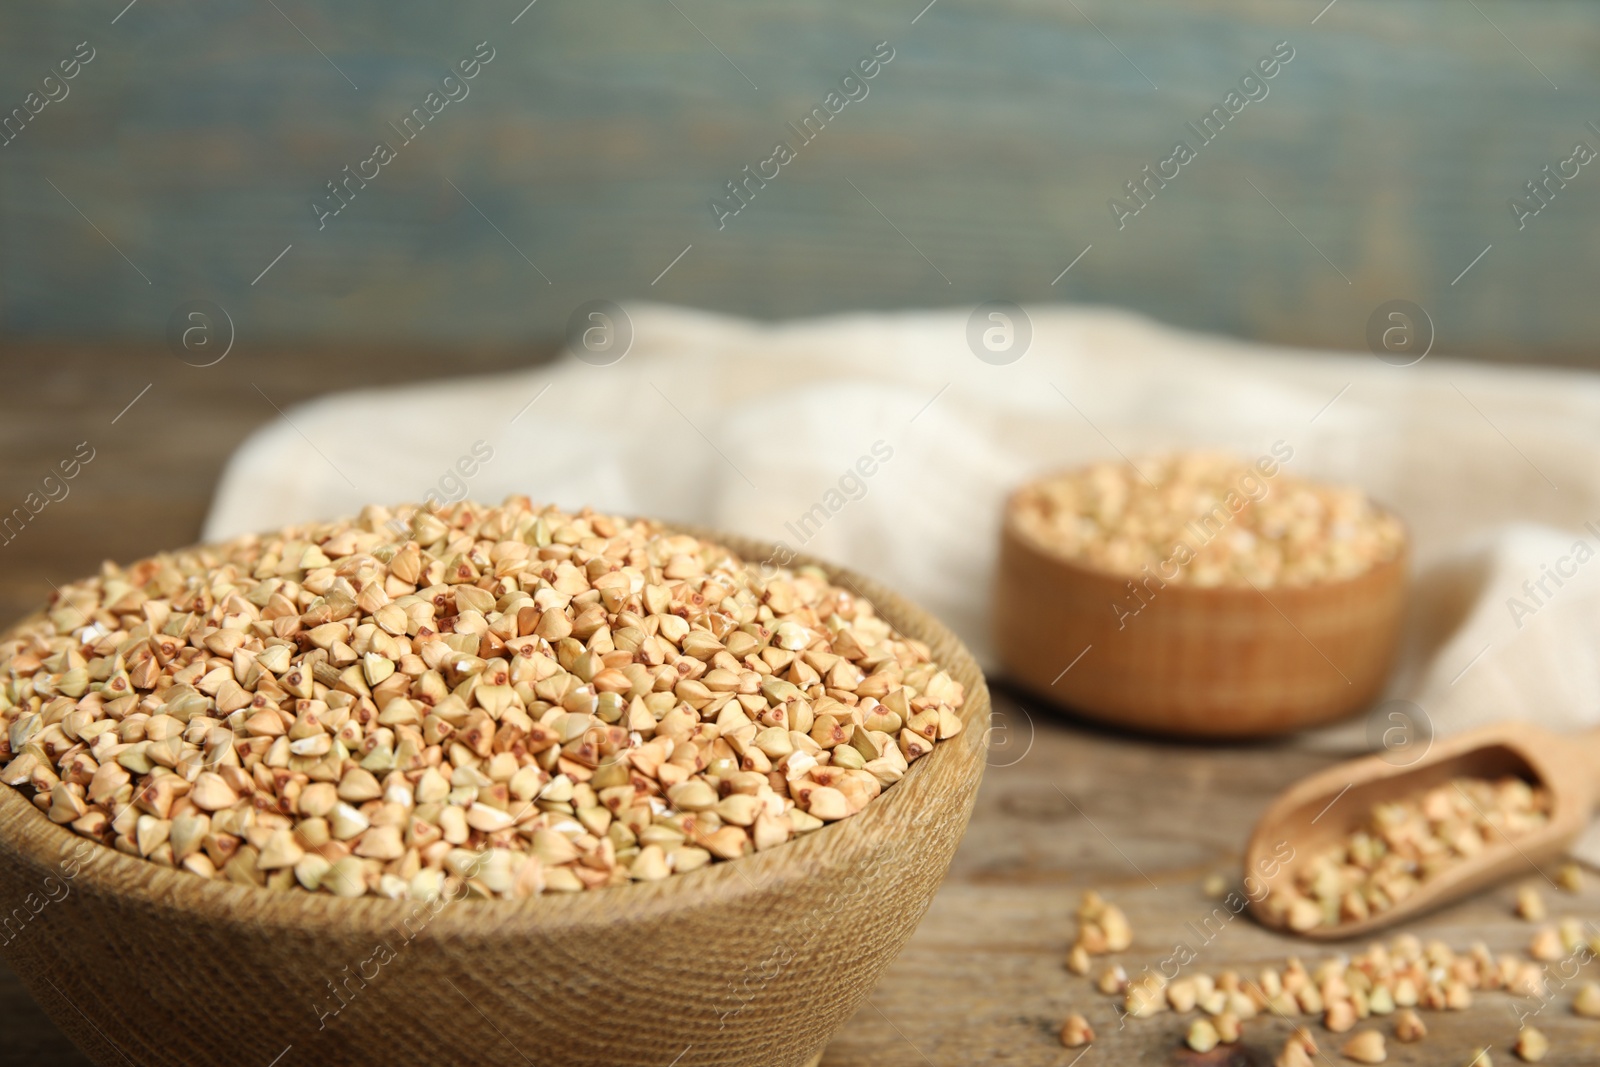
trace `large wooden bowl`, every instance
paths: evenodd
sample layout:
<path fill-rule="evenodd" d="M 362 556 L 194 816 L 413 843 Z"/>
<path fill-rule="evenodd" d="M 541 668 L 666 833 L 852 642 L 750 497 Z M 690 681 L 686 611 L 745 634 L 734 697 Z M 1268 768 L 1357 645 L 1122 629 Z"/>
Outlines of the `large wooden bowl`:
<path fill-rule="evenodd" d="M 1026 688 L 1086 716 L 1127 728 L 1191 737 L 1240 738 L 1269 736 L 1333 721 L 1367 706 L 1381 694 L 1394 661 L 1405 612 L 1406 553 L 1348 580 L 1298 587 L 1204 587 L 1176 584 L 1141 586 L 1136 600 L 1127 576 L 1095 569 L 1051 551 L 1017 528 L 1009 502 L 1004 523 L 994 602 L 994 634 L 1005 671 Z"/>
<path fill-rule="evenodd" d="M 867 578 L 827 566 L 828 572 L 866 595 L 893 627 L 924 642 L 966 690 L 962 734 L 942 743 L 860 813 L 781 847 L 654 883 L 517 901 L 465 900 L 439 908 L 376 898 L 346 899 L 207 881 L 93 844 L 50 822 L 21 793 L 0 786 L 0 950 L 49 1015 L 99 1065 L 455 1065 L 511 1067 L 795 1067 L 814 1062 L 830 1036 L 854 1014 L 924 915 L 964 831 L 983 770 L 990 701 L 983 677 L 968 651 L 932 616 Z M 707 534 L 753 561 L 771 557 L 769 547 L 734 537 Z"/>

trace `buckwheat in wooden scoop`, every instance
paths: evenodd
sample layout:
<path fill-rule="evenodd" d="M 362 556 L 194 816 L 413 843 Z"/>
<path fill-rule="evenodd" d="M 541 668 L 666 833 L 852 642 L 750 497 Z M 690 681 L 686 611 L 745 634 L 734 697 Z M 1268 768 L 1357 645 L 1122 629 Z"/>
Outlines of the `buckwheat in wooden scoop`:
<path fill-rule="evenodd" d="M 1265 924 L 1319 939 L 1356 936 L 1415 915 L 1525 871 L 1530 863 L 1559 856 L 1587 825 L 1600 793 L 1600 732 L 1563 737 L 1528 723 L 1506 723 L 1435 741 L 1425 756 L 1408 766 L 1395 766 L 1380 754 L 1328 769 L 1292 788 L 1276 801 L 1259 823 L 1247 851 L 1247 870 L 1275 871 L 1251 897 L 1253 911 Z M 1280 866 L 1264 862 L 1286 843 L 1294 849 L 1293 858 Z"/>
<path fill-rule="evenodd" d="M 428 899 L 460 891 L 507 898 L 652 881 L 771 847 L 859 812 L 940 741 L 959 733 L 963 687 L 931 660 L 926 644 L 899 635 L 862 599 L 817 571 L 748 564 L 722 546 L 648 522 L 541 507 L 517 497 L 496 508 L 465 502 L 440 510 L 369 507 L 358 517 L 162 555 L 65 587 L 46 614 L 0 638 L 3 783 L 27 790 L 51 820 L 126 853 L 207 877 L 278 888 Z"/>

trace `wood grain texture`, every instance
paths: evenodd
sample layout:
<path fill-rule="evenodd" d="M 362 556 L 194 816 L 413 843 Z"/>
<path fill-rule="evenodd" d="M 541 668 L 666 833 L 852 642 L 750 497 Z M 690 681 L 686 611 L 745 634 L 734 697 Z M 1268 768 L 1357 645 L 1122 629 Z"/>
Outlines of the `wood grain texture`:
<path fill-rule="evenodd" d="M 1081 1067 L 1097 1064 L 1204 1064 L 1178 1048 L 1184 1024 L 1170 1013 L 1119 1030 L 1111 1002 L 1062 967 L 1075 930 L 1072 915 L 1082 890 L 1094 887 L 1128 910 L 1136 942 L 1119 960 L 1132 972 L 1166 958 L 1179 938 L 1201 951 L 1195 966 L 1212 972 L 1260 967 L 1296 953 L 1311 961 L 1330 951 L 1264 930 L 1246 916 L 1219 923 L 1199 884 L 1208 873 L 1236 874 L 1252 824 L 1277 792 L 1338 758 L 1300 750 L 1291 742 L 1238 746 L 1194 746 L 1152 742 L 1105 732 L 1060 718 L 1002 691 L 983 790 L 950 873 L 918 930 L 864 1005 L 829 1045 L 822 1067 L 1067 1067 L 1076 1054 L 1060 1047 L 1055 1034 L 1067 1012 L 1084 1011 L 1100 1035 Z M 1493 1045 L 1496 1064 L 1506 1060 L 1517 1029 L 1512 1009 L 1539 1007 L 1501 994 L 1482 994 L 1470 1011 L 1426 1014 L 1432 1036 L 1421 1046 L 1390 1045 L 1390 1064 L 1461 1067 L 1484 1045 Z M 1407 928 L 1461 948 L 1480 938 L 1496 951 L 1522 952 L 1535 928 L 1513 917 L 1514 887 L 1507 885 L 1429 916 Z M 42 1062 L 78 1067 L 89 1062 L 74 1053 L 29 996 L 0 967 L 0 1065 L 26 1067 Z M 1557 992 L 1533 1020 L 1555 1046 L 1547 1065 L 1587 1067 L 1600 1059 L 1600 1026 L 1570 1014 L 1573 984 Z M 1538 885 L 1554 915 L 1600 923 L 1600 876 L 1591 871 L 1580 895 L 1557 892 L 1530 870 L 1517 884 Z M 1247 1024 L 1244 1049 L 1255 1067 L 1270 1063 L 1289 1028 L 1281 1022 Z M 278 1067 L 318 1063 L 319 1045 L 296 1045 Z M 486 1023 L 463 1017 L 457 1030 L 471 1042 L 494 1039 Z M 1585 964 L 1580 980 L 1600 980 L 1600 964 Z M 1215 935 L 1206 942 L 1191 928 L 1208 922 Z M 663 1050 L 661 1067 L 681 1050 Z"/>
<path fill-rule="evenodd" d="M 1029 697 L 1001 691 L 983 789 L 949 874 L 917 932 L 862 1007 L 830 1043 L 822 1067 L 1068 1067 L 1076 1053 L 1061 1048 L 1054 1034 L 1069 1011 L 1085 1011 L 1100 1035 L 1080 1067 L 1110 1064 L 1196 1064 L 1178 1049 L 1183 1024 L 1170 1014 L 1119 1031 L 1109 1001 L 1063 969 L 1079 893 L 1095 887 L 1128 910 L 1136 943 L 1122 959 L 1131 972 L 1161 962 L 1180 938 L 1196 943 L 1207 971 L 1258 966 L 1297 952 L 1314 959 L 1320 950 L 1263 929 L 1245 916 L 1219 924 L 1208 942 L 1195 935 L 1217 906 L 1198 887 L 1206 873 L 1237 873 L 1249 834 L 1270 801 L 1290 785 L 1352 753 L 1310 752 L 1292 738 L 1257 745 L 1184 745 L 1116 735 L 1052 713 Z M 371 375 L 420 380 L 441 365 L 488 369 L 531 357 L 509 350 L 496 356 L 407 350 L 301 351 L 250 345 L 206 373 L 186 368 L 161 349 L 105 350 L 46 347 L 0 349 L 0 371 L 26 387 L 0 390 L 0 494 L 14 502 L 94 424 L 107 445 L 64 503 L 52 505 L 20 539 L 0 549 L 0 603 L 8 620 L 39 606 L 55 583 L 89 572 L 103 556 L 126 560 L 196 537 L 213 479 L 228 451 L 255 425 L 278 416 L 249 385 L 258 381 L 281 405 L 318 391 L 319 378 L 342 388 Z M 1464 1064 L 1485 1044 L 1504 1062 L 1516 1030 L 1510 997 L 1484 994 L 1471 1011 L 1428 1015 L 1432 1037 L 1422 1046 L 1390 1045 L 1392 1065 Z M 10 968 L 0 962 L 0 1066 L 88 1065 Z M 1410 927 L 1459 947 L 1481 938 L 1497 951 L 1523 950 L 1533 929 L 1512 916 L 1514 888 L 1507 886 L 1451 906 Z M 1571 985 L 1559 990 L 1534 1021 L 1554 1042 L 1547 1065 L 1586 1067 L 1600 1060 L 1600 1027 L 1570 1015 Z M 1580 895 L 1559 894 L 1530 870 L 1521 883 L 1540 886 L 1554 915 L 1600 923 L 1600 876 L 1591 872 Z M 1247 1029 L 1244 1051 L 1253 1065 L 1269 1064 L 1287 1027 L 1267 1021 Z M 499 1039 L 464 1005 L 454 1031 L 473 1046 Z M 320 1063 L 316 1041 L 290 1049 L 276 1067 Z M 162 955 L 152 965 L 144 1011 L 160 1003 Z M 113 428 L 109 421 L 152 379 L 156 387 Z M 78 902 L 68 897 L 39 913 L 41 925 Z M 1600 965 L 1589 963 L 1580 980 L 1600 980 Z M 666 1067 L 681 1049 L 662 1049 L 659 1064 Z M 196 1024 L 228 1026 L 202 1012 Z M 384 1004 L 380 986 L 365 1009 Z M 23 902 L 4 898 L 6 913 Z"/>
<path fill-rule="evenodd" d="M 1119 1028 L 1113 999 L 1094 992 L 1090 980 L 1066 973 L 1063 963 L 1076 929 L 1073 914 L 1082 891 L 1093 887 L 1127 910 L 1136 935 L 1132 949 L 1114 958 L 1132 974 L 1159 967 L 1181 941 L 1198 955 L 1187 972 L 1253 971 L 1295 953 L 1310 964 L 1347 946 L 1319 946 L 1271 932 L 1204 896 L 1200 883 L 1212 871 L 1238 878 L 1242 847 L 1257 816 L 1276 792 L 1336 758 L 1304 751 L 1288 741 L 1246 746 L 1196 746 L 1160 743 L 1101 731 L 1050 715 L 1025 698 L 1019 703 L 1002 690 L 995 705 L 1000 714 L 978 809 L 947 880 L 922 926 L 861 1013 L 831 1042 L 823 1067 L 953 1067 L 977 1063 L 1022 1067 L 1068 1067 L 1080 1050 L 1063 1050 L 1055 1034 L 1068 1012 L 1082 1011 L 1098 1033 L 1082 1064 L 1269 1065 L 1291 1027 L 1280 1019 L 1247 1022 L 1242 1047 L 1208 1059 L 1179 1048 L 1188 1019 L 1166 1013 Z M 1480 993 L 1469 1011 L 1424 1014 L 1431 1036 L 1419 1047 L 1390 1043 L 1390 1064 L 1462 1067 L 1485 1045 L 1494 1048 L 1494 1063 L 1515 1062 L 1508 1051 L 1518 1029 L 1513 1009 L 1535 1011 L 1539 1003 Z M 1407 925 L 1406 930 L 1462 948 L 1481 939 L 1497 952 L 1523 953 L 1536 927 L 1513 918 L 1514 886 L 1508 884 Z M 1577 982 L 1556 989 L 1530 1022 L 1552 1038 L 1550 1062 L 1575 1066 L 1600 1061 L 1600 1027 L 1569 1012 Z M 1591 871 L 1582 892 L 1573 896 L 1552 888 L 1529 866 L 1516 884 L 1537 885 L 1555 915 L 1600 921 L 1600 882 Z M 1330 1063 L 1342 1063 L 1327 1032 L 1306 1019 L 1313 1027 Z M 1600 980 L 1600 964 L 1584 964 L 1578 981 Z"/>
<path fill-rule="evenodd" d="M 417 3 L 222 2 L 199 9 L 141 2 L 113 23 L 104 3 L 19 6 L 0 25 L 0 113 L 9 113 L 80 40 L 98 49 L 63 101 L 48 105 L 0 155 L 0 330 L 28 337 L 157 338 L 180 300 L 209 297 L 230 310 L 243 337 L 513 341 L 552 336 L 583 300 L 645 297 L 768 317 L 876 308 L 1067 300 L 1126 305 L 1178 325 L 1278 341 L 1361 349 L 1368 315 L 1387 299 L 1410 298 L 1430 311 L 1441 352 L 1591 361 L 1600 308 L 1586 293 L 1590 249 L 1600 237 L 1600 179 L 1586 168 L 1519 230 L 1507 202 L 1585 139 L 1599 83 L 1600 18 L 1586 1 L 1353 0 L 1265 2 L 966 0 L 803 0 L 779 6 L 712 0 L 537 3 L 482 2 L 442 9 Z M 472 86 L 320 230 L 310 205 L 482 40 L 497 52 Z M 1280 40 L 1296 49 L 1293 62 L 1121 230 L 1107 203 L 1164 156 Z M 879 40 L 895 48 L 894 61 L 722 229 L 708 203 L 760 162 Z M 255 285 L 254 278 L 289 244 L 294 249 Z"/>
<path fill-rule="evenodd" d="M 1113 725 L 1193 737 L 1261 737 L 1303 729 L 1342 718 L 1368 705 L 1382 693 L 1398 649 L 1406 602 L 1407 557 L 1403 554 L 1345 581 L 1273 588 L 1207 587 L 1116 575 L 1054 553 L 1017 527 L 1014 498 L 1007 508 L 994 594 L 995 633 L 1007 674 L 1037 695 Z"/>
<path fill-rule="evenodd" d="M 16 789 L 0 790 L 0 899 L 29 902 L 13 915 L 21 933 L 0 950 L 60 1027 L 98 1064 L 200 1062 L 248 1067 L 271 1061 L 294 1045 L 316 1043 L 318 1062 L 345 1067 L 446 1063 L 464 1054 L 456 1031 L 464 1010 L 481 1013 L 501 1037 L 472 1046 L 469 1061 L 491 1067 L 525 1065 L 529 1049 L 545 1063 L 573 1067 L 660 1067 L 662 1050 L 678 1050 L 682 1067 L 804 1067 L 861 1003 L 919 923 L 962 836 L 983 772 L 990 699 L 976 662 L 938 620 L 864 576 L 830 568 L 829 575 L 860 590 L 892 626 L 921 642 L 966 690 L 962 733 L 938 746 L 862 812 L 781 847 L 669 879 L 601 892 L 545 895 L 520 901 L 347 899 L 204 880 L 102 847 L 83 849 L 83 839 L 51 822 Z M 748 560 L 773 558 L 773 546 L 707 532 Z M 197 1005 L 232 1022 L 226 1027 L 190 1027 L 181 1005 Z M 164 958 L 160 986 L 169 1011 L 149 1010 L 150 967 Z M 74 903 L 36 924 L 34 904 Z M 380 989 L 389 1008 L 365 1006 Z"/>

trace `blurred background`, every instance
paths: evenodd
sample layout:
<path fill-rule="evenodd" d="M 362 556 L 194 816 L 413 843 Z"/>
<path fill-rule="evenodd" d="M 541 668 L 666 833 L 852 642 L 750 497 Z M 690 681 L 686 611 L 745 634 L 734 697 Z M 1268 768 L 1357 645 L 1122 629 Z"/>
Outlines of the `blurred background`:
<path fill-rule="evenodd" d="M 1428 307 L 1447 351 L 1491 358 L 1579 361 L 1600 320 L 1582 268 L 1600 230 L 1594 178 L 1583 172 L 1519 232 L 1508 201 L 1593 134 L 1600 24 L 1584 1 L 1294 0 L 1096 0 L 735 3 L 712 0 L 431 4 L 254 0 L 196 5 L 100 0 L 13 7 L 0 26 L 0 114 L 58 90 L 41 83 L 85 43 L 94 57 L 0 150 L 0 326 L 10 343 L 89 340 L 131 345 L 158 339 L 179 302 L 205 297 L 228 309 L 245 353 L 266 342 L 537 347 L 586 299 L 642 296 L 770 319 L 846 309 L 1061 300 L 1121 304 L 1179 326 L 1299 344 L 1359 348 L 1368 310 L 1398 296 Z M 1138 218 L 1117 230 L 1107 201 L 1160 159 L 1281 41 L 1294 57 Z M 763 159 L 881 41 L 894 59 L 721 230 L 709 203 Z M 494 58 L 406 144 L 398 128 L 480 44 Z M 320 229 L 314 206 L 384 140 L 397 155 Z M 1470 286 L 1451 282 L 1490 243 Z M 1051 284 L 1090 243 L 1095 252 Z"/>
<path fill-rule="evenodd" d="M 9 617 L 108 554 L 126 558 L 193 539 L 222 460 L 246 434 L 301 399 L 338 389 L 524 366 L 550 357 L 573 310 L 591 300 L 654 300 L 766 319 L 863 309 L 971 308 L 986 300 L 1111 304 L 1194 330 L 1321 348 L 1362 349 L 1373 309 L 1399 298 L 1426 308 L 1438 352 L 1477 359 L 1587 365 L 1600 316 L 1586 267 L 1600 230 L 1599 182 L 1575 148 L 1594 143 L 1600 21 L 1583 1 L 1296 0 L 835 3 L 750 4 L 707 0 L 432 4 L 271 0 L 194 5 L 74 1 L 8 9 L 0 25 L 0 358 L 4 364 L 1 485 L 9 508 L 98 421 L 114 427 L 95 468 L 47 517 L 49 533 L 6 544 L 0 607 Z M 184 331 L 197 321 L 228 358 L 200 372 Z M 1179 139 L 1196 150 L 1188 163 L 1171 159 Z"/>
<path fill-rule="evenodd" d="M 572 311 L 589 300 L 655 300 L 767 319 L 861 309 L 962 308 L 990 300 L 1113 304 L 1196 330 L 1320 348 L 1361 349 L 1373 309 L 1398 298 L 1426 307 L 1440 352 L 1481 359 L 1587 364 L 1600 317 L 1586 258 L 1600 235 L 1600 179 L 1572 157 L 1577 141 L 1600 144 L 1594 128 L 1600 21 L 1583 1 L 1296 0 L 834 3 L 751 4 L 709 0 L 432 4 L 274 0 L 69 2 L 11 7 L 0 20 L 0 443 L 6 508 L 82 438 L 81 425 L 108 424 L 96 467 L 41 519 L 50 532 L 5 545 L 0 608 L 9 618 L 109 554 L 124 559 L 193 539 L 222 460 L 245 435 L 297 401 L 335 389 L 524 366 L 550 356 Z M 195 321 L 228 357 L 200 372 L 182 344 Z M 1230 121 L 1209 143 L 1195 133 L 1213 112 Z M 1178 139 L 1197 150 L 1189 163 L 1170 162 Z"/>
<path fill-rule="evenodd" d="M 195 540 L 227 456 L 251 433 L 326 392 L 532 367 L 555 356 L 574 312 L 595 300 L 673 304 L 768 321 L 849 311 L 971 310 L 986 302 L 1116 306 L 1198 333 L 1366 355 L 1380 310 L 1399 300 L 1425 313 L 1432 353 L 1474 361 L 1593 368 L 1600 308 L 1591 291 L 1600 217 L 1600 18 L 1589 0 L 789 0 L 498 0 L 487 2 L 60 0 L 0 12 L 0 518 L 25 505 L 33 513 L 24 537 L 0 533 L 0 617 L 16 619 L 106 558 L 128 560 Z M 1542 421 L 1548 393 L 1502 391 L 1480 378 L 1453 419 L 1511 442 Z M 1495 497 L 1554 492 L 1586 454 L 1554 432 Z M 1439 423 L 1338 424 L 1339 409 L 1315 430 L 1383 456 L 1395 441 L 1450 443 Z M 67 1062 L 60 1035 L 18 1026 L 6 1051 L 22 1062 Z M 1203 755 L 1191 775 L 1154 775 L 1139 751 L 1107 781 L 1211 781 Z M 57 495 L 42 481 L 83 442 L 94 456 Z M 1589 516 L 1571 492 L 1547 507 L 1572 527 Z M 1099 450 L 1101 434 L 1064 409 L 1059 417 Z M 1178 847 L 1163 839 L 1135 856 L 1165 863 Z M 0 971 L 0 998 L 18 993 Z"/>

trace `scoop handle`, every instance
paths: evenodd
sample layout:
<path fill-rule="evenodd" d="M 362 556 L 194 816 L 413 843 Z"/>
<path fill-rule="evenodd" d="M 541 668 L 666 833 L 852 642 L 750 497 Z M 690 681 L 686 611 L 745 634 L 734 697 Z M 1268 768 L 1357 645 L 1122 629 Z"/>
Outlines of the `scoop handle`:
<path fill-rule="evenodd" d="M 1589 801 L 1591 814 L 1600 804 L 1600 727 L 1594 727 L 1574 737 L 1574 751 L 1580 761 L 1584 780 L 1589 783 Z"/>
<path fill-rule="evenodd" d="M 1570 790 L 1573 800 L 1591 816 L 1600 805 L 1600 726 L 1580 733 L 1559 735 L 1552 735 L 1544 745 L 1544 757 L 1559 773 L 1560 780 L 1566 789 Z"/>

